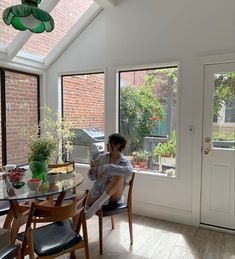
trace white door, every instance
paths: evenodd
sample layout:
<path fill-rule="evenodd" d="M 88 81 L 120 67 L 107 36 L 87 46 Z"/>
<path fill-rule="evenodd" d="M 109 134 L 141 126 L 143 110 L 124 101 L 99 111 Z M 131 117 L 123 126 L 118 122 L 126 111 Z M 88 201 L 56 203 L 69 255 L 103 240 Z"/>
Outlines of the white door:
<path fill-rule="evenodd" d="M 235 107 L 235 63 L 231 62 L 232 63 L 205 65 L 204 92 L 203 136 L 202 151 L 202 184 L 201 207 L 201 223 L 235 230 Z"/>

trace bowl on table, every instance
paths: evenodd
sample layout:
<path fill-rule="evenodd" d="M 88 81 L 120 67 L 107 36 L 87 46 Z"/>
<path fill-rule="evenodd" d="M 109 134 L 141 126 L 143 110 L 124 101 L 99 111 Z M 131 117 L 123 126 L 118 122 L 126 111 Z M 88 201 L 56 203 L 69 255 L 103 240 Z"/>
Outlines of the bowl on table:
<path fill-rule="evenodd" d="M 10 182 L 13 183 L 22 182 L 23 176 L 24 178 L 25 170 L 26 169 L 21 168 L 17 168 L 19 167 L 12 169 L 7 172 L 7 175 Z"/>
<path fill-rule="evenodd" d="M 37 191 L 39 188 L 42 182 L 42 180 L 38 178 L 33 178 L 29 180 L 28 179 L 27 184 L 28 186 L 31 191 Z"/>

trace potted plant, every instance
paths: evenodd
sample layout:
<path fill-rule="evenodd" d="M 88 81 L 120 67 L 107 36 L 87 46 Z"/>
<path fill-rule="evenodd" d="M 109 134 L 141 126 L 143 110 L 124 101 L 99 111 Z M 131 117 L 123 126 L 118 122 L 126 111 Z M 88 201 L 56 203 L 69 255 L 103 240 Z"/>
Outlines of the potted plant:
<path fill-rule="evenodd" d="M 146 168 L 147 168 L 147 166 L 148 158 L 150 157 L 151 153 L 145 150 L 140 150 L 132 153 L 134 157 L 135 165 L 135 167 Z"/>
<path fill-rule="evenodd" d="M 168 142 L 164 143 L 160 143 L 152 149 L 152 156 L 154 157 L 158 156 L 158 162 L 162 164 L 173 164 L 175 163 L 176 149 L 176 133 L 174 129 L 171 134 L 170 139 Z"/>
<path fill-rule="evenodd" d="M 28 157 L 28 163 L 29 161 L 31 171 L 39 171 L 43 172 L 43 167 L 45 173 L 45 169 L 53 157 L 55 161 L 51 163 L 61 163 L 65 162 L 62 159 L 64 154 L 67 158 L 67 154 L 72 151 L 72 141 L 75 136 L 70 130 L 69 124 L 58 114 L 53 113 L 49 107 L 45 107 L 40 109 L 44 110 L 43 111 L 43 119 L 39 123 L 28 130 L 22 128 L 22 133 L 26 136 L 29 141 L 30 151 Z"/>

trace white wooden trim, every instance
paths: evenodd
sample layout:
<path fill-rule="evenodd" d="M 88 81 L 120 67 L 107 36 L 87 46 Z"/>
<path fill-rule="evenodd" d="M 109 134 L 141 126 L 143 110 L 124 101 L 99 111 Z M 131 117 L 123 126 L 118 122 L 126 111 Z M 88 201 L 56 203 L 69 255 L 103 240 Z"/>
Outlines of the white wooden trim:
<path fill-rule="evenodd" d="M 109 7 L 116 6 L 117 5 L 117 1 L 115 0 L 94 0 L 94 2 L 95 2 L 99 5 L 104 8 Z"/>
<path fill-rule="evenodd" d="M 198 226 L 200 225 L 201 198 L 201 171 L 202 163 L 201 158 L 202 143 L 201 145 L 202 136 L 203 100 L 204 71 L 204 66 L 207 64 L 212 64 L 230 62 L 234 61 L 234 53 L 228 53 L 230 54 L 225 54 L 209 56 L 204 56 L 198 57 L 195 64 L 194 77 L 193 79 L 195 87 L 193 87 L 193 92 L 194 99 L 193 108 L 198 110 L 194 114 L 193 120 L 194 132 L 193 136 L 192 159 L 192 215 L 193 225 Z"/>

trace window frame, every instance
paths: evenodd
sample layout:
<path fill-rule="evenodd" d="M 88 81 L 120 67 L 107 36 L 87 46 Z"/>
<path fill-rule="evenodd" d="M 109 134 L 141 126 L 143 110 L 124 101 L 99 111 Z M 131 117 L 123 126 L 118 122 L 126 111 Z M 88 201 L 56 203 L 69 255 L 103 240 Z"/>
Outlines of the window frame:
<path fill-rule="evenodd" d="M 5 72 L 10 72 L 27 75 L 36 77 L 37 81 L 37 115 L 38 123 L 39 125 L 40 117 L 40 76 L 37 74 L 30 73 L 6 68 L 0 67 L 0 76 L 1 96 L 1 135 L 2 145 L 1 149 L 2 153 L 2 165 L 6 165 L 7 163 L 7 143 L 6 124 L 6 77 Z"/>
<path fill-rule="evenodd" d="M 175 177 L 172 177 L 162 173 L 151 171 L 142 171 L 139 169 L 133 169 L 138 173 L 147 175 L 151 176 L 167 178 L 173 180 L 178 180 L 180 177 L 179 173 L 180 171 L 180 157 L 179 159 L 180 154 L 179 150 L 180 134 L 180 112 L 179 114 L 180 108 L 180 72 L 181 68 L 180 63 L 179 61 L 173 61 L 175 62 L 160 63 L 154 64 L 136 65 L 124 67 L 118 67 L 116 70 L 116 76 L 117 100 L 118 98 L 117 107 L 118 115 L 117 128 L 119 133 L 120 131 L 120 98 L 121 90 L 120 92 L 121 86 L 120 88 L 121 80 L 121 76 L 120 76 L 122 72 L 126 72 L 143 71 L 147 70 L 158 69 L 177 68 L 177 84 L 176 82 L 177 93 L 176 114 L 177 114 L 176 121 L 176 155 L 175 166 L 176 164 L 175 171 Z"/>

